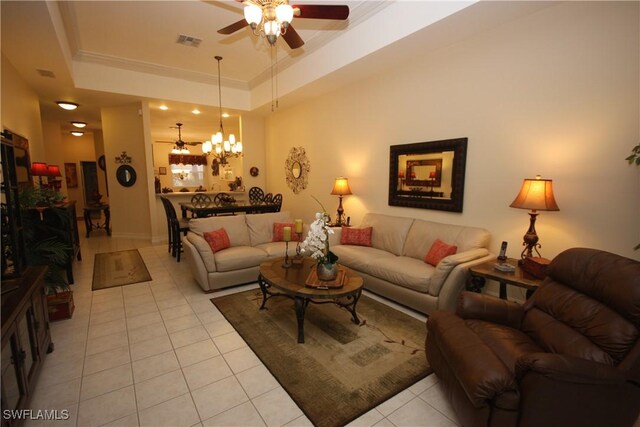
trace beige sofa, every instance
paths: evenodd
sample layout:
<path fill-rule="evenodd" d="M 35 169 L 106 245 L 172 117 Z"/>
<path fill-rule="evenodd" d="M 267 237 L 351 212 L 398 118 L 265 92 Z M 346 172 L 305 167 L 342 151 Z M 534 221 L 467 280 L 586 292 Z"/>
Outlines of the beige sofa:
<path fill-rule="evenodd" d="M 469 267 L 496 258 L 487 250 L 491 236 L 488 231 L 480 228 L 451 225 L 416 219 L 368 213 L 358 227 L 372 227 L 372 247 L 345 245 L 340 245 L 341 229 L 336 229 L 330 240 L 331 249 L 339 258 L 338 263 L 358 271 L 363 277 L 366 289 L 424 313 L 428 314 L 438 309 L 454 311 L 458 295 L 465 287 Z M 425 257 L 436 238 L 451 245 L 456 245 L 458 249 L 456 254 L 446 257 L 435 267 L 424 262 Z"/>
<path fill-rule="evenodd" d="M 244 283 L 256 282 L 258 276 L 260 263 L 271 258 L 284 256 L 285 250 L 285 242 L 273 242 L 273 223 L 293 223 L 288 212 L 214 217 L 193 219 L 189 221 L 189 231 L 183 241 L 183 246 L 186 259 L 198 284 L 207 292 Z M 203 233 L 219 229 L 224 228 L 228 234 L 231 246 L 214 254 L 209 245 L 203 237 Z M 296 242 L 289 244 L 289 256 L 295 255 Z"/>

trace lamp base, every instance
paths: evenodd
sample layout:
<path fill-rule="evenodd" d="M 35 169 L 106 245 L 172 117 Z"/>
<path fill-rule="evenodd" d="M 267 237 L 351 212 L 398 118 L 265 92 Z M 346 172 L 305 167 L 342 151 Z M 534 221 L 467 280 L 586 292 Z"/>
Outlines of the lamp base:
<path fill-rule="evenodd" d="M 528 257 L 533 257 L 535 252 L 539 258 L 541 255 L 537 248 L 541 248 L 541 246 L 538 242 L 539 238 L 536 232 L 535 228 L 535 224 L 538 213 L 534 211 L 529 212 L 530 218 L 530 223 L 529 228 L 523 237 L 523 246 L 525 246 L 521 254 L 521 259 L 519 262 L 520 266 L 524 263 L 524 259 Z"/>

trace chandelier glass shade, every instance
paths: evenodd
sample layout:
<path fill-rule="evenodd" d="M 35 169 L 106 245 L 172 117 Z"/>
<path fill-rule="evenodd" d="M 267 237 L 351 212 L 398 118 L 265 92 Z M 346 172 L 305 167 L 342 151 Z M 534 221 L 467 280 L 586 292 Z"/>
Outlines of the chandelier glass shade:
<path fill-rule="evenodd" d="M 244 15 L 245 19 L 252 29 L 255 35 L 265 37 L 271 45 L 275 44 L 279 36 L 285 33 L 294 16 L 294 9 L 284 0 L 263 1 L 261 5 L 253 4 L 247 4 L 244 9 Z"/>
<path fill-rule="evenodd" d="M 243 149 L 242 141 L 237 141 L 234 134 L 230 134 L 226 138 L 223 126 L 222 100 L 221 97 L 221 82 L 220 63 L 223 57 L 217 56 L 215 58 L 218 62 L 218 78 L 219 100 L 219 109 L 220 113 L 219 118 L 219 128 L 218 132 L 212 135 L 211 139 L 204 142 L 202 146 L 202 150 L 205 155 L 210 155 L 224 165 L 228 163 L 228 158 L 236 158 L 242 155 Z"/>

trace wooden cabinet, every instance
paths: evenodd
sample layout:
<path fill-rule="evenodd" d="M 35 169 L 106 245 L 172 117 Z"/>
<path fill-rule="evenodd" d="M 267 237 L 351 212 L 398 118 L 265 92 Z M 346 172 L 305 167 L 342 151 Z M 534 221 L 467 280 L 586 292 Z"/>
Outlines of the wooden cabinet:
<path fill-rule="evenodd" d="M 21 278 L 15 279 L 17 287 L 12 291 L 2 295 L 1 376 L 2 386 L 1 403 L 2 411 L 22 409 L 26 408 L 32 395 L 34 386 L 46 354 L 53 350 L 50 334 L 46 300 L 44 289 L 44 275 L 47 271 L 47 267 L 28 267 Z M 2 426 L 12 426 L 20 424 L 18 420 L 5 419 L 3 415 Z"/>

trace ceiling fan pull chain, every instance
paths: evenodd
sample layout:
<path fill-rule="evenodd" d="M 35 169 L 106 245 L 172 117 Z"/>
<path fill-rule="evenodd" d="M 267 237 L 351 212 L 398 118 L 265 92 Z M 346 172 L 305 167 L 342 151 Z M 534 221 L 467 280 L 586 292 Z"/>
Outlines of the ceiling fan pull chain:
<path fill-rule="evenodd" d="M 271 108 L 271 112 L 274 112 L 275 109 L 274 104 L 274 57 L 273 53 L 274 51 L 274 47 L 272 44 L 270 47 L 270 55 L 271 65 L 270 69 L 271 73 L 271 91 L 272 99 Z"/>
<path fill-rule="evenodd" d="M 279 108 L 279 99 L 278 80 L 278 63 L 277 54 L 278 56 L 277 49 L 277 45 L 275 45 L 275 84 L 276 104 L 276 109 Z"/>

